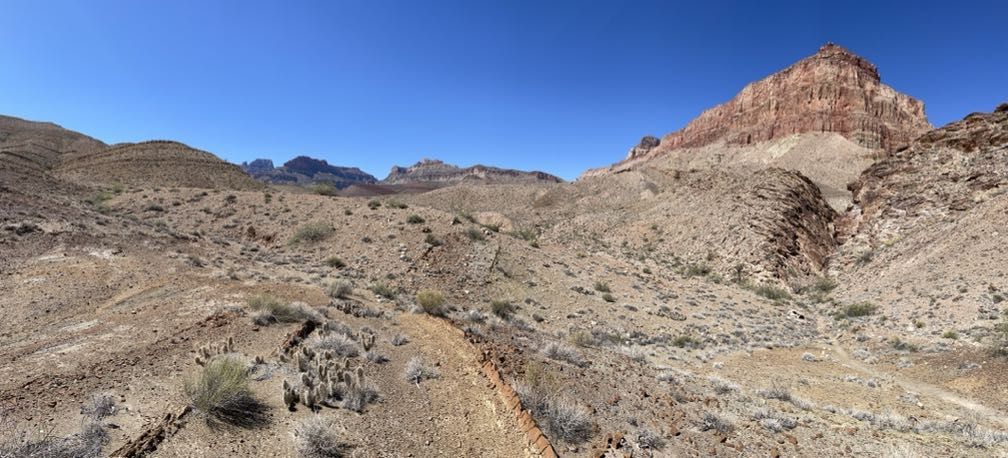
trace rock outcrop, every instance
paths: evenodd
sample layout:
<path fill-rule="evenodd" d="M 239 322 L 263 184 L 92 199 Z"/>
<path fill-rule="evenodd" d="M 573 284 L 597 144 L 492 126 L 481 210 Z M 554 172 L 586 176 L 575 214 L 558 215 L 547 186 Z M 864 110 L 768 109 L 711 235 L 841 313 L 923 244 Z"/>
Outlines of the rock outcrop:
<path fill-rule="evenodd" d="M 409 167 L 394 166 L 383 182 L 387 184 L 438 183 L 445 184 L 452 184 L 461 182 L 484 183 L 530 183 L 535 182 L 558 183 L 564 181 L 558 177 L 539 171 L 523 171 L 479 165 L 463 168 L 437 160 L 423 159 Z"/>
<path fill-rule="evenodd" d="M 622 163 L 639 162 L 664 155 L 673 150 L 718 144 L 729 145 L 750 145 L 803 133 L 838 133 L 861 147 L 882 151 L 893 151 L 931 129 L 921 102 L 882 84 L 876 67 L 866 60 L 835 44 L 827 43 L 814 54 L 770 76 L 749 84 L 728 102 L 706 110 L 680 130 L 666 135 L 659 141 L 653 137 L 645 137 L 640 144 L 631 149 L 623 162 L 606 169 L 587 172 L 593 174 L 618 171 Z"/>
<path fill-rule="evenodd" d="M 267 159 L 258 159 L 248 163 L 242 163 L 241 168 L 248 174 L 261 181 L 276 184 L 286 184 L 309 185 L 319 183 L 328 183 L 340 189 L 355 185 L 377 183 L 377 178 L 355 167 L 343 167 L 330 165 L 327 161 L 304 156 L 297 156 L 280 167 L 273 167 L 272 161 Z"/>
<path fill-rule="evenodd" d="M 105 148 L 105 143 L 80 133 L 65 129 L 53 123 L 30 121 L 18 118 L 0 115 L 0 166 L 24 168 L 36 171 L 48 170 L 59 162 L 65 154 L 85 153 Z"/>
<path fill-rule="evenodd" d="M 897 236 L 891 232 L 917 225 L 920 220 L 953 217 L 1008 191 L 1008 103 L 1000 105 L 993 113 L 973 113 L 963 119 L 927 133 L 908 146 L 869 167 L 852 187 L 855 207 L 845 218 L 841 234 L 848 236 L 858 233 L 876 238 Z"/>

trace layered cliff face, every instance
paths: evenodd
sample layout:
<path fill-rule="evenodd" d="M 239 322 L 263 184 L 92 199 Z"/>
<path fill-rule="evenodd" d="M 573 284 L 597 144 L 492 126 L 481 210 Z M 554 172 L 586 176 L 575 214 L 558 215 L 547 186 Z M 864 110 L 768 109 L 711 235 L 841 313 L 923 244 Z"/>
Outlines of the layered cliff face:
<path fill-rule="evenodd" d="M 326 161 L 305 156 L 297 156 L 280 167 L 273 167 L 272 161 L 265 159 L 258 159 L 251 162 L 241 164 L 242 169 L 260 181 L 277 184 L 289 184 L 308 185 L 318 183 L 328 183 L 340 189 L 359 184 L 372 184 L 378 182 L 375 177 L 355 167 L 343 167 L 331 165 Z"/>
<path fill-rule="evenodd" d="M 523 171 L 478 165 L 463 168 L 436 160 L 424 159 L 411 166 L 407 167 L 394 166 L 383 182 L 387 184 L 438 183 L 451 184 L 461 182 L 516 183 L 542 182 L 555 183 L 563 182 L 560 178 L 543 172 L 535 171 Z"/>
<path fill-rule="evenodd" d="M 645 151 L 641 156 L 639 147 L 631 151 L 626 159 L 633 159 L 681 147 L 696 147 L 723 141 L 728 144 L 751 144 L 806 132 L 835 132 L 866 148 L 892 151 L 932 128 L 924 115 L 923 103 L 882 84 L 876 67 L 864 59 L 835 44 L 825 44 L 813 55 L 803 59 L 781 71 L 748 85 L 730 101 L 707 110 L 680 130 L 666 135 L 657 147 Z"/>

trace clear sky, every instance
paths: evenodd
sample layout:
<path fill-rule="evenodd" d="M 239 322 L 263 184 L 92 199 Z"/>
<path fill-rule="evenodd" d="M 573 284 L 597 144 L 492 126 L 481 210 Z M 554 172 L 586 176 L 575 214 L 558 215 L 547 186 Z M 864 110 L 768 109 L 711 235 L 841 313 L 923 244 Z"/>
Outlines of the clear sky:
<path fill-rule="evenodd" d="M 896 2 L 629 1 L 467 0 L 198 1 L 0 0 L 0 114 L 51 121 L 111 143 L 159 138 L 178 140 L 235 162 L 263 157 L 279 162 L 304 154 L 362 168 L 382 179 L 393 164 L 408 165 L 425 156 L 463 165 L 478 163 L 551 172 L 570 179 L 584 169 L 617 161 L 644 134 L 660 135 L 677 129 L 705 108 L 728 99 L 745 85 L 816 51 L 823 42 L 834 41 L 877 64 L 885 84 L 924 101 L 930 121 L 938 126 L 975 111 L 990 111 L 1008 96 L 1008 1 Z"/>

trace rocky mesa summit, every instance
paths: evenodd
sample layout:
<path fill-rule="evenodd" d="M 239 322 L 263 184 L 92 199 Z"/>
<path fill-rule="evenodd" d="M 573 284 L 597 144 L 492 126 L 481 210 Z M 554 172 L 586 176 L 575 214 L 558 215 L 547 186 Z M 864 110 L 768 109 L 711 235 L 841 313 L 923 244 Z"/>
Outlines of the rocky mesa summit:
<path fill-rule="evenodd" d="M 624 159 L 610 167 L 586 171 L 585 176 L 615 172 L 636 164 L 664 156 L 675 150 L 720 145 L 727 147 L 754 145 L 799 134 L 836 133 L 862 148 L 879 151 L 894 151 L 932 128 L 925 115 L 923 103 L 882 83 L 876 65 L 836 44 L 826 43 L 814 54 L 802 59 L 780 71 L 747 85 L 729 101 L 706 110 L 682 128 L 661 138 L 646 136 L 630 150 Z"/>

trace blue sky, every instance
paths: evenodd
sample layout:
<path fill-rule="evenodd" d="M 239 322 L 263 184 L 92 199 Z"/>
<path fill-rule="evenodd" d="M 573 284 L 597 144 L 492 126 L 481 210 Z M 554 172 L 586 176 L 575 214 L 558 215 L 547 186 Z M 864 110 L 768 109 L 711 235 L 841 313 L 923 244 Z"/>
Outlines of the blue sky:
<path fill-rule="evenodd" d="M 571 179 L 584 169 L 617 161 L 644 134 L 661 135 L 677 129 L 705 108 L 729 99 L 743 86 L 816 51 L 823 42 L 833 40 L 876 63 L 885 83 L 924 101 L 930 121 L 938 126 L 975 111 L 989 111 L 1008 98 L 1008 2 L 801 2 L 539 1 L 424 0 L 299 1 L 90 1 L 0 0 L 0 114 L 54 122 L 111 143 L 158 138 L 175 139 L 236 162 L 264 156 L 278 162 L 303 154 L 324 158 L 335 164 L 358 166 L 382 179 L 393 164 L 408 165 L 425 156 L 463 165 L 478 163 L 547 171 Z"/>

